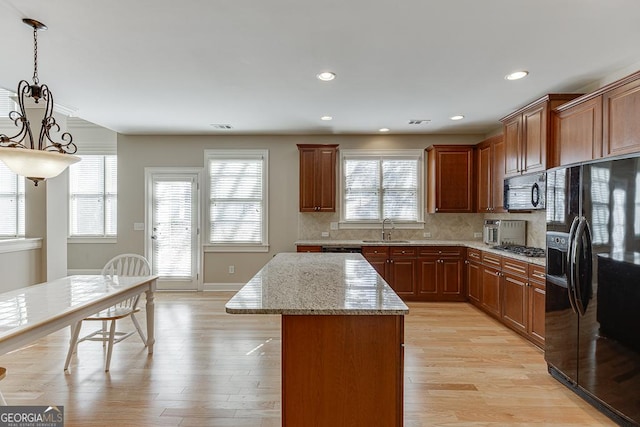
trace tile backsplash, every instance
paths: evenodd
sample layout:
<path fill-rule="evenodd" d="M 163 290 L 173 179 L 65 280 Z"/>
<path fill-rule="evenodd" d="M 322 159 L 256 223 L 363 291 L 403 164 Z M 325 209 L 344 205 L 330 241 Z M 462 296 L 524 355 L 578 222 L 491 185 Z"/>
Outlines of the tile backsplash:
<path fill-rule="evenodd" d="M 474 233 L 482 233 L 484 219 L 521 219 L 527 221 L 527 245 L 543 248 L 545 244 L 545 216 L 544 212 L 540 212 L 521 214 L 449 214 L 441 213 L 425 215 L 424 229 L 391 229 L 392 239 L 413 240 L 425 240 L 424 233 L 427 232 L 431 233 L 430 240 L 481 240 L 481 238 L 474 237 Z M 339 213 L 299 213 L 298 234 L 298 240 L 318 240 L 323 239 L 332 240 L 375 240 L 380 238 L 381 229 L 346 229 L 330 230 L 331 223 L 339 221 Z M 322 237 L 322 232 L 328 232 L 330 237 Z"/>

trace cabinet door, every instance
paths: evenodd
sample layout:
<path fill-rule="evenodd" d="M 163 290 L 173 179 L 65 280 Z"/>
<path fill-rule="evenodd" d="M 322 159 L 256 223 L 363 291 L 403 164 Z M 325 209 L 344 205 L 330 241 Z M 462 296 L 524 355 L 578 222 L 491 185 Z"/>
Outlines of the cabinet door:
<path fill-rule="evenodd" d="M 605 93 L 603 97 L 604 126 L 603 131 L 604 157 L 640 152 L 640 111 L 640 80 L 636 80 Z"/>
<path fill-rule="evenodd" d="M 316 155 L 316 150 L 312 148 L 299 148 L 300 162 L 300 177 L 299 212 L 312 212 L 317 211 L 316 206 L 315 193 L 316 181 L 315 177 Z"/>
<path fill-rule="evenodd" d="M 422 299 L 432 301 L 437 300 L 438 288 L 437 280 L 438 278 L 437 270 L 438 264 L 438 258 L 435 257 L 418 258 L 419 280 L 419 285 L 418 292 Z"/>
<path fill-rule="evenodd" d="M 552 117 L 553 123 L 553 137 L 552 146 L 554 163 L 551 167 L 592 160 L 602 157 L 602 95 L 568 108 L 559 112 L 554 113 Z"/>
<path fill-rule="evenodd" d="M 492 207 L 494 212 L 505 212 L 504 205 L 504 189 L 505 167 L 505 145 L 504 138 L 501 136 L 492 143 L 492 177 L 491 181 L 492 187 L 491 193 L 492 199 Z"/>
<path fill-rule="evenodd" d="M 480 304 L 481 296 L 481 282 L 482 276 L 481 265 L 477 263 L 468 261 L 466 265 L 467 265 L 467 277 L 468 297 L 471 302 L 475 304 Z"/>
<path fill-rule="evenodd" d="M 389 258 L 388 256 L 389 252 L 389 246 L 362 246 L 362 254 L 365 259 L 371 264 L 380 276 L 386 281 L 388 281 L 389 274 L 388 270 Z"/>
<path fill-rule="evenodd" d="M 544 171 L 546 167 L 547 122 L 547 103 L 524 112 L 522 116 L 522 158 L 522 172 L 526 173 L 538 171 Z"/>
<path fill-rule="evenodd" d="M 527 333 L 527 280 L 504 272 L 503 276 L 502 289 L 503 294 L 502 303 L 502 319 L 505 324 L 518 331 L 523 333 Z"/>
<path fill-rule="evenodd" d="M 415 286 L 416 258 L 400 258 L 391 258 L 389 265 L 389 284 L 399 296 L 412 297 L 415 295 Z"/>
<path fill-rule="evenodd" d="M 505 176 L 511 176 L 520 174 L 521 168 L 521 143 L 522 133 L 521 126 L 522 116 L 519 115 L 504 123 L 505 163 Z"/>
<path fill-rule="evenodd" d="M 336 178 L 336 148 L 318 148 L 317 155 L 316 190 L 316 200 L 318 211 L 325 212 L 335 212 Z"/>
<path fill-rule="evenodd" d="M 544 348 L 545 336 L 545 286 L 544 284 L 531 281 L 528 289 L 529 291 L 529 311 L 528 334 L 529 336 L 535 343 Z"/>
<path fill-rule="evenodd" d="M 428 183 L 434 192 L 434 206 L 429 206 L 431 212 L 449 212 L 474 213 L 474 202 L 473 169 L 473 147 L 462 146 L 436 148 L 429 152 L 429 156 L 435 156 L 435 171 L 432 171 L 432 182 Z"/>
<path fill-rule="evenodd" d="M 443 258 L 439 260 L 440 262 L 440 267 L 439 272 L 441 273 L 438 281 L 441 286 L 442 301 L 465 301 L 465 293 L 464 286 L 465 282 L 463 272 L 463 260 L 459 258 L 455 259 L 451 258 Z"/>
<path fill-rule="evenodd" d="M 487 212 L 491 211 L 492 205 L 492 166 L 491 145 L 487 144 L 477 148 L 477 200 L 478 212 Z"/>
<path fill-rule="evenodd" d="M 501 279 L 499 270 L 490 267 L 482 266 L 482 276 L 481 305 L 484 310 L 496 317 L 500 318 L 501 311 L 500 294 L 500 285 Z"/>

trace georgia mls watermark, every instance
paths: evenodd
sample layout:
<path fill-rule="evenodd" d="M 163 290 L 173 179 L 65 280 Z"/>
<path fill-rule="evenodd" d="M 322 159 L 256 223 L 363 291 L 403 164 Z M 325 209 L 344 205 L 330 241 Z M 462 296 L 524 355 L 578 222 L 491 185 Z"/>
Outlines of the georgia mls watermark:
<path fill-rule="evenodd" d="M 64 406 L 0 406 L 0 427 L 64 427 Z"/>

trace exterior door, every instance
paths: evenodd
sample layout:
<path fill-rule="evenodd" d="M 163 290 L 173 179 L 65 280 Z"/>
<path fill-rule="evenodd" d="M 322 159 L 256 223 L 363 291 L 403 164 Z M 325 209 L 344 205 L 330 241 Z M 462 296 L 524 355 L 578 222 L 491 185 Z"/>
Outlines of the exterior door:
<path fill-rule="evenodd" d="M 151 264 L 153 274 L 159 275 L 158 289 L 171 290 L 201 290 L 202 286 L 199 271 L 199 196 L 199 185 L 201 173 L 199 169 L 153 168 L 146 168 L 147 193 L 146 249 L 146 255 Z"/>

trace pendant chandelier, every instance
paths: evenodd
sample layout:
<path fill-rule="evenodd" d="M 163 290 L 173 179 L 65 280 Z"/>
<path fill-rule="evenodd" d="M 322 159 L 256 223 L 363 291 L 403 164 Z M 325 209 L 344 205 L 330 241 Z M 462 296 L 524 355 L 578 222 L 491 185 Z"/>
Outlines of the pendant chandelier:
<path fill-rule="evenodd" d="M 59 142 L 52 140 L 51 132 L 60 133 L 60 127 L 53 116 L 53 96 L 46 84 L 40 85 L 38 77 L 37 46 L 37 32 L 48 28 L 42 23 L 32 19 L 23 19 L 23 22 L 33 28 L 34 52 L 34 62 L 33 85 L 23 79 L 19 82 L 17 92 L 17 100 L 20 111 L 10 111 L 9 118 L 19 129 L 18 133 L 12 136 L 0 134 L 0 159 L 16 174 L 24 176 L 33 181 L 36 187 L 40 181 L 59 175 L 70 165 L 80 160 L 78 156 L 72 155 L 77 151 L 77 147 L 72 141 L 72 136 L 67 132 L 61 133 Z M 25 106 L 25 98 L 30 98 L 37 104 L 44 100 L 44 112 L 37 142 L 34 138 Z"/>

